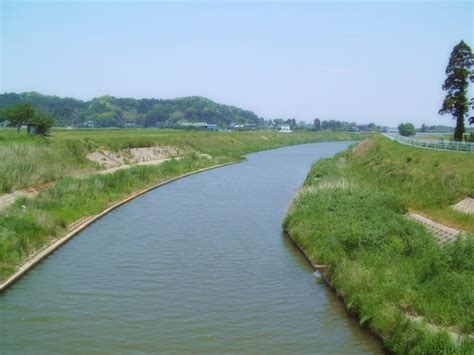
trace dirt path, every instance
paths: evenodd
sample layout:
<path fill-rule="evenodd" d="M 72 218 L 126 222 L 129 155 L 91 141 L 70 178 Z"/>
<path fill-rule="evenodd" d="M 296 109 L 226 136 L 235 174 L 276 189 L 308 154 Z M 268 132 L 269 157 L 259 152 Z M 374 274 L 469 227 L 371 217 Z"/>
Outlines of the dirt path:
<path fill-rule="evenodd" d="M 22 197 L 26 197 L 30 198 L 36 196 L 38 192 L 28 192 L 25 190 L 18 190 L 11 193 L 0 195 L 0 211 L 1 211 L 6 208 L 14 202 L 17 198 Z"/>
<path fill-rule="evenodd" d="M 15 202 L 16 199 L 22 197 L 32 198 L 36 196 L 41 191 L 51 186 L 53 183 L 42 183 L 44 184 L 39 184 L 29 188 L 21 190 L 17 190 L 11 193 L 0 195 L 0 212 Z"/>
<path fill-rule="evenodd" d="M 16 199 L 20 197 L 33 198 L 37 196 L 39 192 L 51 186 L 54 183 L 45 183 L 41 184 L 25 189 L 21 190 L 17 190 L 11 193 L 0 195 L 0 212 L 4 210 L 9 206 L 14 203 Z M 109 168 L 102 170 L 79 174 L 77 175 L 73 175 L 74 177 L 83 178 L 93 175 L 98 174 L 110 174 L 120 170 L 128 169 L 136 166 L 147 165 L 159 165 L 166 161 L 170 160 L 172 158 L 167 158 L 163 159 L 151 160 L 134 164 L 126 164 Z M 178 157 L 174 159 L 180 159 Z"/>
<path fill-rule="evenodd" d="M 89 176 L 93 174 L 108 174 L 113 173 L 120 170 L 128 169 L 132 167 L 144 165 L 159 165 L 166 161 L 170 160 L 172 158 L 168 158 L 164 159 L 152 160 L 149 161 L 141 162 L 134 164 L 126 164 L 101 170 L 96 172 L 83 175 L 79 176 L 81 177 L 85 176 Z M 173 158 L 176 159 L 180 159 L 178 158 Z"/>

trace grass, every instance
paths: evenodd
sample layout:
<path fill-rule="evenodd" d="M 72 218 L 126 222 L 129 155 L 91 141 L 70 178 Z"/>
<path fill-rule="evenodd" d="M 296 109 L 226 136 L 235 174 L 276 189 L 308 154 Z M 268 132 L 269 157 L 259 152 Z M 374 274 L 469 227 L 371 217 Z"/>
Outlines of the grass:
<path fill-rule="evenodd" d="M 135 191 L 180 175 L 209 166 L 214 165 L 215 161 L 197 156 L 192 156 L 177 160 L 170 160 L 158 166 L 140 166 L 106 175 L 96 174 L 83 179 L 77 178 L 63 178 L 52 187 L 43 191 L 34 199 L 20 198 L 0 218 L 0 279 L 4 279 L 13 272 L 22 263 L 28 255 L 54 239 L 66 233 L 68 225 L 82 217 L 97 214 L 114 202 L 120 200 Z"/>
<path fill-rule="evenodd" d="M 474 196 L 474 154 L 428 150 L 401 145 L 378 136 L 364 142 L 358 147 L 347 153 L 345 159 L 350 162 L 347 166 L 347 174 L 358 176 L 358 180 L 366 183 L 375 188 L 391 192 L 399 197 L 408 208 L 433 217 L 442 223 L 474 232 L 474 218 L 451 209 L 450 206 L 467 196 Z"/>
<path fill-rule="evenodd" d="M 52 137 L 28 137 L 25 132 L 17 134 L 16 130 L 8 129 L 0 129 L 0 193 L 4 193 L 38 184 L 54 181 L 63 177 L 97 170 L 101 168 L 86 158 L 87 153 L 102 149 L 114 151 L 139 147 L 162 146 L 173 146 L 182 150 L 207 154 L 219 159 L 235 160 L 244 154 L 255 151 L 274 148 L 285 145 L 332 140 L 350 140 L 359 139 L 363 135 L 340 132 L 297 132 L 290 134 L 266 131 L 244 132 L 206 132 L 146 129 L 89 129 L 75 130 L 57 129 L 52 131 Z"/>
<path fill-rule="evenodd" d="M 303 188 L 293 202 L 284 223 L 285 228 L 316 263 L 328 265 L 327 273 L 334 285 L 344 297 L 348 309 L 359 315 L 360 323 L 385 337 L 384 344 L 390 352 L 401 353 L 473 353 L 474 342 L 465 335 L 459 344 L 447 333 L 447 329 L 463 334 L 472 334 L 474 330 L 474 238 L 472 234 L 453 244 L 440 247 L 423 226 L 403 216 L 410 209 L 420 210 L 472 231 L 473 216 L 450 211 L 449 205 L 474 191 L 474 156 L 460 153 L 430 151 L 404 146 L 379 136 L 375 136 L 334 158 L 319 161 L 312 168 Z M 422 322 L 410 321 L 408 316 L 423 318 Z"/>
<path fill-rule="evenodd" d="M 287 145 L 332 140 L 355 140 L 364 136 L 339 132 L 305 132 L 286 134 L 264 131 L 227 133 L 128 129 L 107 130 L 53 130 L 53 137 L 28 137 L 9 130 L 0 130 L 0 191 L 7 191 L 48 181 L 56 181 L 53 185 L 39 194 L 35 199 L 21 198 L 0 215 L 0 280 L 7 278 L 32 254 L 52 240 L 62 236 L 67 232 L 67 226 L 81 218 L 99 213 L 113 203 L 138 190 L 186 173 L 218 164 L 240 160 L 243 154 Z M 68 176 L 81 172 L 97 170 L 98 166 L 87 160 L 86 154 L 97 149 L 119 150 L 136 147 L 156 146 L 156 145 L 177 147 L 188 153 L 179 159 L 171 160 L 157 166 L 138 166 L 106 175 L 96 174 L 84 178 Z"/>

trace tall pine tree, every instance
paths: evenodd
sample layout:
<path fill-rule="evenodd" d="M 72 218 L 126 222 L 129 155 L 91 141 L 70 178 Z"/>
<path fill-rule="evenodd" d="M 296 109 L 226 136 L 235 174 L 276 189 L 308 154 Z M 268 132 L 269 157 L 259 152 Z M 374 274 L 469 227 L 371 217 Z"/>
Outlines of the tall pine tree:
<path fill-rule="evenodd" d="M 474 64 L 474 57 L 471 49 L 463 40 L 455 46 L 451 54 L 448 65 L 446 69 L 446 73 L 447 77 L 442 87 L 447 93 L 439 113 L 442 114 L 450 113 L 456 121 L 456 126 L 454 134 L 454 139 L 460 141 L 465 130 L 464 120 L 469 111 L 469 107 L 467 95 L 469 80 L 473 80 L 473 75 L 472 68 Z"/>

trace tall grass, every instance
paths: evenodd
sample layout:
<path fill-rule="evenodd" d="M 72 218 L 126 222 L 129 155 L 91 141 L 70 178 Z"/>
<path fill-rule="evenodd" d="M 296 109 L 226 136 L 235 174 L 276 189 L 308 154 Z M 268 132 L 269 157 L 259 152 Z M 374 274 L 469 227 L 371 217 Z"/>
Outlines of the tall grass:
<path fill-rule="evenodd" d="M 315 262 L 328 265 L 328 274 L 334 285 L 343 295 L 348 308 L 359 315 L 362 324 L 383 335 L 387 349 L 396 353 L 472 353 L 474 349 L 473 341 L 465 335 L 459 344 L 445 331 L 438 329 L 449 329 L 464 335 L 474 333 L 474 236 L 470 235 L 451 245 L 440 247 L 422 225 L 403 217 L 409 207 L 415 207 L 430 211 L 435 208 L 447 209 L 447 205 L 471 192 L 472 182 L 467 176 L 473 173 L 474 165 L 468 165 L 471 157 L 459 153 L 433 152 L 402 146 L 379 137 L 374 137 L 360 145 L 334 158 L 319 161 L 313 166 L 302 190 L 290 207 L 284 226 Z M 419 317 L 439 328 L 430 327 L 423 323 L 410 321 L 410 317 Z M 456 173 L 457 184 L 448 183 L 445 177 Z M 473 216 L 466 218 L 465 226 L 471 226 Z M 433 169 L 434 160 L 440 170 Z"/>
<path fill-rule="evenodd" d="M 16 188 L 30 186 L 40 183 L 48 182 L 56 180 L 64 176 L 85 170 L 92 170 L 94 165 L 86 159 L 81 150 L 69 145 L 64 147 L 58 147 L 47 142 L 42 142 L 35 141 L 31 142 L 13 142 L 8 144 L 0 145 L 0 193 L 9 192 Z"/>
<path fill-rule="evenodd" d="M 182 151 L 203 153 L 219 159 L 236 160 L 242 155 L 250 152 L 287 145 L 332 140 L 356 140 L 365 136 L 358 134 L 351 134 L 343 132 L 325 132 L 321 133 L 307 132 L 297 132 L 290 134 L 281 134 L 277 132 L 262 131 L 250 132 L 200 132 L 150 129 L 106 129 L 84 130 L 53 130 L 52 137 L 28 137 L 25 132 L 17 134 L 15 130 L 0 130 L 0 193 L 56 180 L 63 177 L 96 170 L 100 167 L 86 159 L 86 153 L 101 149 L 115 151 L 132 148 L 156 146 L 170 146 L 178 148 Z"/>
<path fill-rule="evenodd" d="M 406 146 L 389 140 L 381 136 L 375 136 L 370 139 L 362 142 L 339 157 L 335 165 L 330 159 L 327 163 L 323 161 L 313 168 L 308 176 L 308 181 L 318 176 L 339 176 L 343 175 L 360 184 L 364 184 L 375 190 L 381 190 L 397 195 L 408 209 L 419 211 L 449 225 L 474 232 L 474 218 L 464 213 L 453 210 L 450 206 L 467 196 L 474 196 L 474 154 L 428 150 Z"/>

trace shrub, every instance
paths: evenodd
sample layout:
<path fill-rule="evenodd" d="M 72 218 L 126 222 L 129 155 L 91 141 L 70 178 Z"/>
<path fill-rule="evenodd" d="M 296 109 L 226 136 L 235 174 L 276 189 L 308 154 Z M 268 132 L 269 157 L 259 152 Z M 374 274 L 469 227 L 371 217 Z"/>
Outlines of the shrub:
<path fill-rule="evenodd" d="M 416 134 L 416 131 L 414 125 L 410 123 L 401 123 L 398 127 L 398 128 L 400 135 L 405 136 L 412 136 Z"/>

